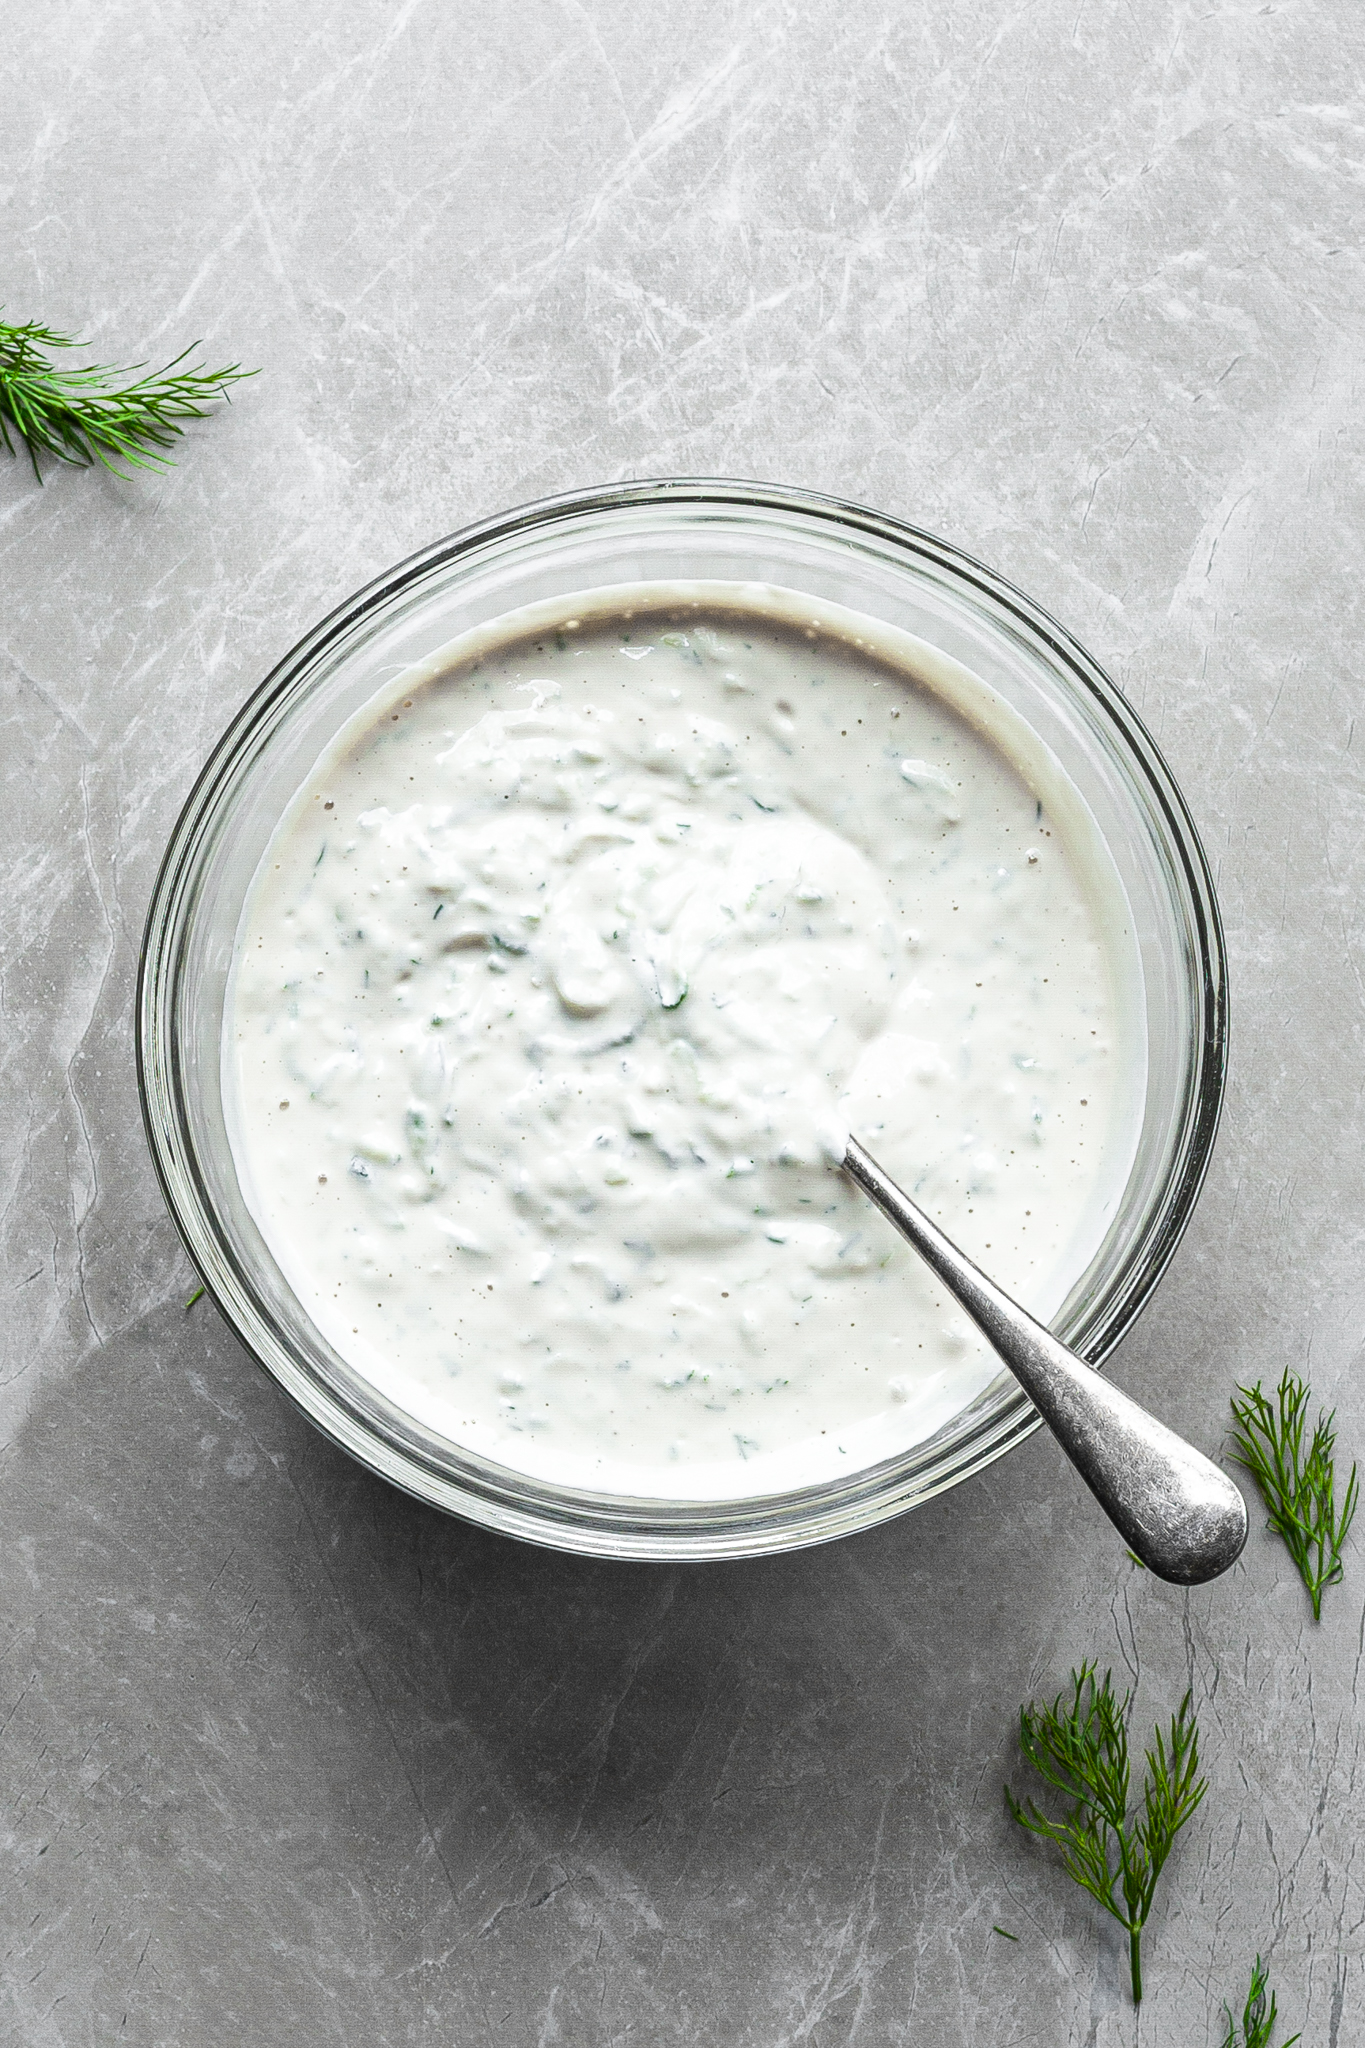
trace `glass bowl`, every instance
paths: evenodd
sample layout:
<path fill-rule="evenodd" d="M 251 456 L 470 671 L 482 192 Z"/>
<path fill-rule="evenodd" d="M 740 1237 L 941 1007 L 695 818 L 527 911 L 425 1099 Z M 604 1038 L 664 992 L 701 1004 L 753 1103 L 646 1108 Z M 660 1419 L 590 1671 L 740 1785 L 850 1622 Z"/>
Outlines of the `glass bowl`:
<path fill-rule="evenodd" d="M 1038 1426 L 1032 1407 L 1005 1372 L 935 1435 L 908 1451 L 830 1482 L 768 1497 L 698 1503 L 635 1499 L 557 1487 L 474 1455 L 415 1421 L 346 1365 L 311 1324 L 268 1251 L 240 1191 L 225 1122 L 220 1039 L 234 940 L 249 883 L 286 804 L 337 730 L 385 681 L 466 630 L 522 605 L 610 583 L 708 578 L 778 584 L 870 614 L 942 648 L 993 686 L 1041 737 L 1090 806 L 1129 897 L 1144 974 L 1147 1093 L 1132 1170 L 1107 1236 L 1053 1324 L 1061 1337 L 1097 1365 L 1118 1345 L 1154 1289 L 1186 1226 L 1206 1171 L 1221 1106 L 1226 1054 L 1225 952 L 1209 868 L 1181 794 L 1145 728 L 1093 659 L 1036 604 L 953 546 L 879 513 L 800 491 L 736 481 L 675 480 L 614 485 L 553 498 L 469 527 L 389 571 L 315 627 L 254 692 L 214 749 L 172 833 L 148 914 L 138 989 L 138 1066 L 145 1125 L 166 1199 L 205 1286 L 252 1355 L 327 1436 L 377 1473 L 422 1500 L 508 1534 L 565 1550 L 635 1559 L 717 1558 L 775 1552 L 831 1539 L 900 1514 L 978 1472 Z"/>

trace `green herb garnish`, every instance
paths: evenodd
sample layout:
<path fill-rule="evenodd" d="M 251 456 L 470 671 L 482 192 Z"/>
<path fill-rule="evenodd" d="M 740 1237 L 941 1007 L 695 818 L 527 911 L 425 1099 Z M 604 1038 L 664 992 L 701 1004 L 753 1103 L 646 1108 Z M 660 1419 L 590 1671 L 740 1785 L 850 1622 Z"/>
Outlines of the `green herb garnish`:
<path fill-rule="evenodd" d="M 1225 2002 L 1223 2010 L 1227 2028 L 1221 2048 L 1272 2048 L 1272 2036 L 1277 2020 L 1277 2002 L 1272 1994 L 1267 2008 L 1266 1995 L 1267 1973 L 1258 1954 L 1253 1968 L 1250 1987 L 1243 2013 L 1240 2032 L 1233 2015 Z M 1292 2048 L 1301 2038 L 1301 2034 L 1296 2034 L 1281 2044 L 1281 2048 Z"/>
<path fill-rule="evenodd" d="M 1030 1800 L 1021 1805 L 1006 1786 L 1005 1797 L 1014 1819 L 1028 1831 L 1059 1846 L 1065 1871 L 1126 1929 L 1129 1935 L 1131 1989 L 1135 2004 L 1142 1998 L 1141 1937 L 1161 1872 L 1177 1834 L 1203 1799 L 1208 1781 L 1198 1777 L 1198 1731 L 1188 1691 L 1166 1734 L 1158 1727 L 1146 1758 L 1142 1808 L 1129 1823 L 1128 1809 L 1130 1773 L 1127 1721 L 1132 1695 L 1115 1696 L 1110 1671 L 1097 1683 L 1095 1665 L 1087 1663 L 1072 1673 L 1072 1695 L 1059 1694 L 1050 1706 L 1024 1705 L 1020 1712 L 1020 1745 L 1026 1759 L 1071 1805 L 1061 1820 L 1050 1819 Z"/>
<path fill-rule="evenodd" d="M 186 1311 L 191 1310 L 204 1295 L 207 1290 L 201 1285 L 188 1299 L 185 1303 L 185 1307 Z"/>
<path fill-rule="evenodd" d="M 115 474 L 127 476 L 128 467 L 163 471 L 171 465 L 164 453 L 183 432 L 182 421 L 204 416 L 229 396 L 229 386 L 256 373 L 232 364 L 216 371 L 185 363 L 198 344 L 193 344 L 157 374 L 140 377 L 141 363 L 122 369 L 97 364 L 77 369 L 61 368 L 51 352 L 83 346 L 79 341 L 34 322 L 14 326 L 0 320 L 0 440 L 11 455 L 18 452 L 12 432 L 27 449 L 36 477 L 41 481 L 40 454 L 81 467 L 97 461 Z"/>
<path fill-rule="evenodd" d="M 1315 1619 L 1320 1621 L 1322 1591 L 1343 1578 L 1341 1549 L 1354 1517 L 1358 1499 L 1357 1467 L 1353 1464 L 1341 1504 L 1337 1505 L 1334 1474 L 1335 1413 L 1321 1413 L 1306 1447 L 1306 1414 L 1311 1391 L 1304 1380 L 1287 1369 L 1278 1385 L 1276 1405 L 1263 1392 L 1259 1380 L 1254 1387 L 1239 1386 L 1231 1404 L 1236 1423 L 1233 1457 L 1253 1475 L 1267 1505 L 1269 1526 L 1283 1538 L 1308 1591 Z"/>
<path fill-rule="evenodd" d="M 993 1923 L 991 1931 L 1011 1942 L 1018 1943 L 1019 1937 L 998 1924 Z"/>

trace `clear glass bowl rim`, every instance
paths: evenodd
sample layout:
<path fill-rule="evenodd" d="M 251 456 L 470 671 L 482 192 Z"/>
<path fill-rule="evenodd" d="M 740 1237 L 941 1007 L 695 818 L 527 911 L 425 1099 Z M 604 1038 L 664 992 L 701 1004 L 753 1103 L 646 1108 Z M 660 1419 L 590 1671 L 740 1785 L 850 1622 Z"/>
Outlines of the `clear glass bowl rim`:
<path fill-rule="evenodd" d="M 209 843 L 219 794 L 243 754 L 282 701 L 306 690 L 328 651 L 435 571 L 563 521 L 646 506 L 723 507 L 807 518 L 846 535 L 864 536 L 924 561 L 1017 621 L 1112 728 L 1165 830 L 1194 943 L 1196 1024 L 1188 1050 L 1193 1080 L 1165 1193 L 1111 1312 L 1090 1332 L 1085 1353 L 1100 1367 L 1130 1329 L 1161 1279 L 1186 1229 L 1208 1170 L 1226 1086 L 1228 1021 L 1226 948 L 1210 867 L 1185 800 L 1155 741 L 1118 688 L 1069 631 L 1026 594 L 953 544 L 882 512 L 802 489 L 731 479 L 687 478 L 630 481 L 557 494 L 468 525 L 391 567 L 320 620 L 251 692 L 204 763 L 170 836 L 150 901 L 140 958 L 136 1002 L 137 1075 L 143 1118 L 158 1180 L 193 1266 L 246 1350 L 325 1436 L 400 1489 L 448 1512 L 545 1547 L 623 1559 L 682 1561 L 768 1554 L 828 1541 L 904 1513 L 974 1475 L 1032 1433 L 1040 1420 L 1020 1390 L 1009 1392 L 977 1428 L 940 1438 L 844 1482 L 766 1501 L 718 1504 L 641 1502 L 551 1489 L 467 1454 L 433 1457 L 421 1434 L 378 1428 L 288 1351 L 220 1227 L 197 1164 L 175 1040 L 177 974 L 201 856 Z"/>

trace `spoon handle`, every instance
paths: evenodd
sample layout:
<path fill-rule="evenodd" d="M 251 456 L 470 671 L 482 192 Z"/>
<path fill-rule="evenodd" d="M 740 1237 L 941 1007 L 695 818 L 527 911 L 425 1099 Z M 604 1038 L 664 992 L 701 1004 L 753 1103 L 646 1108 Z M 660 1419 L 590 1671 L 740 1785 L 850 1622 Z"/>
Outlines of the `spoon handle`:
<path fill-rule="evenodd" d="M 1220 1575 L 1236 1561 L 1246 1540 L 1248 1521 L 1243 1495 L 1230 1477 L 1073 1353 L 999 1289 L 929 1219 L 882 1170 L 856 1139 L 849 1138 L 843 1168 L 907 1239 L 972 1319 L 1007 1365 L 1134 1554 L 1159 1577 L 1177 1584 L 1196 1585 Z"/>

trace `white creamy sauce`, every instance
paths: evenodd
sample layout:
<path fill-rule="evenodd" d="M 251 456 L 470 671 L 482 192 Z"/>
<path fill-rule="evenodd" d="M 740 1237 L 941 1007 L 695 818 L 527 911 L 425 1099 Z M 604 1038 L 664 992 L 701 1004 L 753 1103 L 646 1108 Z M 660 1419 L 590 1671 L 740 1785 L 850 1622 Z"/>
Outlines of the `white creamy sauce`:
<path fill-rule="evenodd" d="M 1001 1284 L 1044 1317 L 1059 1308 L 1104 1237 L 1130 1164 L 1143 1083 L 1136 957 L 1120 885 L 1081 801 L 1016 714 L 947 658 L 859 615 L 766 587 L 681 583 L 592 592 L 498 622 L 397 680 L 352 720 L 297 794 L 264 859 L 239 930 L 225 1051 L 237 1163 L 253 1215 L 296 1296 L 338 1354 L 394 1403 L 452 1441 L 535 1476 L 607 1492 L 731 1499 L 841 1475 L 914 1445 L 962 1409 L 998 1374 L 997 1362 L 912 1253 L 837 1169 L 849 1129 Z"/>

